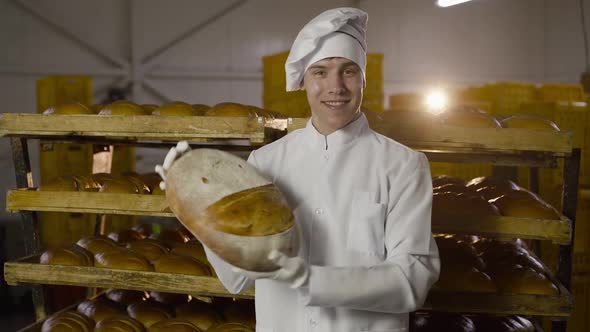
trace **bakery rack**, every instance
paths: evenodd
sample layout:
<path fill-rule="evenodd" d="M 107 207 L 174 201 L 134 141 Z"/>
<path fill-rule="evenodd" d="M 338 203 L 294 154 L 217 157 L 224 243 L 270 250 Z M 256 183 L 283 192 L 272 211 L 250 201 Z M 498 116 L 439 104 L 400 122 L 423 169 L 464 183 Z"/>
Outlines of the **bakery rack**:
<path fill-rule="evenodd" d="M 9 284 L 29 283 L 154 290 L 216 296 L 234 296 L 226 291 L 216 278 L 86 267 L 50 266 L 38 264 L 39 244 L 36 228 L 36 211 L 83 212 L 109 214 L 147 215 L 173 217 L 167 207 L 163 196 L 125 194 L 50 192 L 36 191 L 30 175 L 30 165 L 27 149 L 27 139 L 34 138 L 53 141 L 78 141 L 96 143 L 149 145 L 170 145 L 181 139 L 189 140 L 193 144 L 231 148 L 236 139 L 245 140 L 245 148 L 254 148 L 278 137 L 275 132 L 290 131 L 304 127 L 307 119 L 290 119 L 266 121 L 259 118 L 193 119 L 172 119 L 155 123 L 150 116 L 104 117 L 81 115 L 50 116 L 26 114 L 4 114 L 0 119 L 0 135 L 10 138 L 17 180 L 18 189 L 9 191 L 7 197 L 7 207 L 9 211 L 22 213 L 28 257 L 5 264 L 5 277 Z M 433 231 L 494 236 L 517 236 L 522 238 L 548 240 L 561 245 L 558 276 L 560 294 L 553 296 L 518 294 L 487 294 L 470 292 L 452 293 L 432 290 L 424 308 L 434 310 L 533 315 L 554 317 L 554 331 L 565 331 L 565 318 L 572 312 L 572 299 L 568 290 L 570 286 L 577 189 L 577 178 L 579 173 L 580 151 L 572 148 L 571 136 L 566 133 L 519 129 L 459 128 L 441 125 L 429 127 L 403 121 L 376 129 L 397 141 L 424 152 L 433 161 L 484 163 L 501 166 L 529 166 L 533 175 L 538 167 L 557 167 L 559 158 L 564 160 L 563 216 L 558 220 L 540 220 L 523 218 L 497 217 L 489 218 L 476 226 L 467 223 L 433 224 Z M 34 298 L 38 319 L 45 316 L 42 296 L 38 295 Z M 239 296 L 252 297 L 253 293 L 247 292 Z"/>

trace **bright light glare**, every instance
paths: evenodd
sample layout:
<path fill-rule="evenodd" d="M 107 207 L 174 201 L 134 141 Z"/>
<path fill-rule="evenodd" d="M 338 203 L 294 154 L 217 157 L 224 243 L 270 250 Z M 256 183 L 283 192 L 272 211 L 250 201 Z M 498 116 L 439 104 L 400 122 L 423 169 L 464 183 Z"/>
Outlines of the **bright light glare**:
<path fill-rule="evenodd" d="M 439 113 L 443 111 L 447 104 L 447 99 L 445 95 L 445 94 L 440 91 L 434 91 L 427 95 L 426 100 L 426 104 L 428 108 L 429 111 L 435 113 Z"/>
<path fill-rule="evenodd" d="M 438 0 L 437 3 L 438 6 L 443 7 L 447 7 L 470 1 L 472 0 Z"/>

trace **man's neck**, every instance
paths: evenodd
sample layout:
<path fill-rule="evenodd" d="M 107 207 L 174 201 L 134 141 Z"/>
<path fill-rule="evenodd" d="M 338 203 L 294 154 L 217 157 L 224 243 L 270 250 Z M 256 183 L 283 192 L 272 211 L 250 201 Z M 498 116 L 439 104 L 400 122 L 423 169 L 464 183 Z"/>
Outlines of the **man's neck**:
<path fill-rule="evenodd" d="M 340 129 L 344 128 L 355 121 L 356 120 L 361 116 L 361 111 L 359 110 L 353 118 L 343 126 L 336 128 L 326 128 L 319 126 L 315 123 L 319 122 L 312 116 L 312 124 L 317 131 L 321 134 L 325 136 L 327 136 Z"/>

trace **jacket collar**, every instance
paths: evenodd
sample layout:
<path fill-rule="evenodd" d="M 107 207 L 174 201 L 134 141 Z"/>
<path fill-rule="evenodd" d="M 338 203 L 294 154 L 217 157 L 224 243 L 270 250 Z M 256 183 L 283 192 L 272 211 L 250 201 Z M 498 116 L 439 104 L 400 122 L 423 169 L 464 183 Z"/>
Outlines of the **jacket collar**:
<path fill-rule="evenodd" d="M 304 130 L 304 136 L 309 144 L 313 147 L 318 147 L 324 150 L 338 148 L 353 141 L 363 133 L 368 127 L 368 122 L 364 113 L 361 112 L 361 115 L 355 120 L 344 127 L 328 135 L 323 135 L 314 127 L 310 117 Z"/>

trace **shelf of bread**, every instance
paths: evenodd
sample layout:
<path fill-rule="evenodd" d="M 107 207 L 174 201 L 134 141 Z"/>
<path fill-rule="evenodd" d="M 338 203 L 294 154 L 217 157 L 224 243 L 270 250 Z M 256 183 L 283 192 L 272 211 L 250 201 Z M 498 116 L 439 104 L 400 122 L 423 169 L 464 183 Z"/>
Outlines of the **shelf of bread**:
<path fill-rule="evenodd" d="M 148 289 L 163 292 L 189 294 L 193 295 L 246 298 L 254 298 L 254 290 L 249 290 L 236 295 L 228 293 L 217 278 L 179 274 L 137 271 L 90 267 L 78 266 L 66 266 L 38 264 L 39 256 L 33 256 L 5 264 L 5 280 L 10 285 L 29 283 L 63 285 L 105 288 L 114 288 L 136 290 L 143 290 Z M 560 285 L 558 295 L 510 294 L 502 294 L 484 293 L 468 290 L 464 292 L 448 291 L 436 289 L 431 291 L 423 308 L 433 310 L 498 314 L 512 314 L 554 316 L 568 316 L 572 309 L 572 300 L 570 294 Z"/>
<path fill-rule="evenodd" d="M 175 217 L 169 208 L 164 195 L 135 194 L 119 193 L 82 192 L 52 191 L 38 191 L 34 189 L 19 189 L 7 191 L 6 209 L 11 212 L 35 211 L 110 214 L 133 215 L 143 215 L 167 217 Z"/>
<path fill-rule="evenodd" d="M 52 115 L 34 114 L 5 113 L 0 115 L 0 136 L 15 136 L 33 138 L 73 139 L 93 138 L 114 141 L 169 141 L 188 140 L 192 142 L 211 142 L 230 139 L 245 139 L 253 143 L 264 143 L 269 130 L 284 130 L 287 125 L 287 119 L 271 119 L 260 117 L 185 116 L 171 116 L 131 115 L 127 116 L 80 114 L 58 114 Z"/>
<path fill-rule="evenodd" d="M 379 114 L 370 111 L 364 110 L 372 129 L 396 140 L 415 149 L 435 153 L 487 153 L 520 154 L 526 151 L 540 152 L 554 156 L 565 156 L 570 154 L 572 149 L 572 134 L 568 132 L 562 132 L 552 123 L 546 119 L 534 117 L 498 120 L 482 111 L 462 110 L 449 111 L 444 114 L 434 115 L 428 112 L 394 111 L 389 111 Z M 288 124 L 289 131 L 305 127 L 307 119 L 291 119 Z"/>
<path fill-rule="evenodd" d="M 104 288 L 128 289 L 133 290 L 150 290 L 162 292 L 177 293 L 196 295 L 245 298 L 255 298 L 252 289 L 236 295 L 228 293 L 219 280 L 214 277 L 175 273 L 167 273 L 148 271 L 141 271 L 94 267 L 90 266 L 75 266 L 39 264 L 40 255 L 34 255 L 12 262 L 5 263 L 4 269 L 6 282 L 11 285 L 26 283 L 48 284 Z"/>
<path fill-rule="evenodd" d="M 38 191 L 34 189 L 20 189 L 7 191 L 6 209 L 11 212 L 34 211 L 110 214 L 133 215 L 144 215 L 166 217 L 176 217 L 169 209 L 164 195 L 135 194 L 88 192 L 44 191 Z M 444 220 L 434 219 L 432 225 L 433 232 L 445 232 L 461 234 L 473 234 L 486 236 L 509 237 L 515 237 L 529 239 L 549 240 L 559 244 L 569 244 L 571 240 L 571 221 L 564 216 L 559 220 L 549 220 L 503 216 L 485 216 L 478 218 L 477 222 L 462 215 L 460 211 L 451 211 Z"/>

